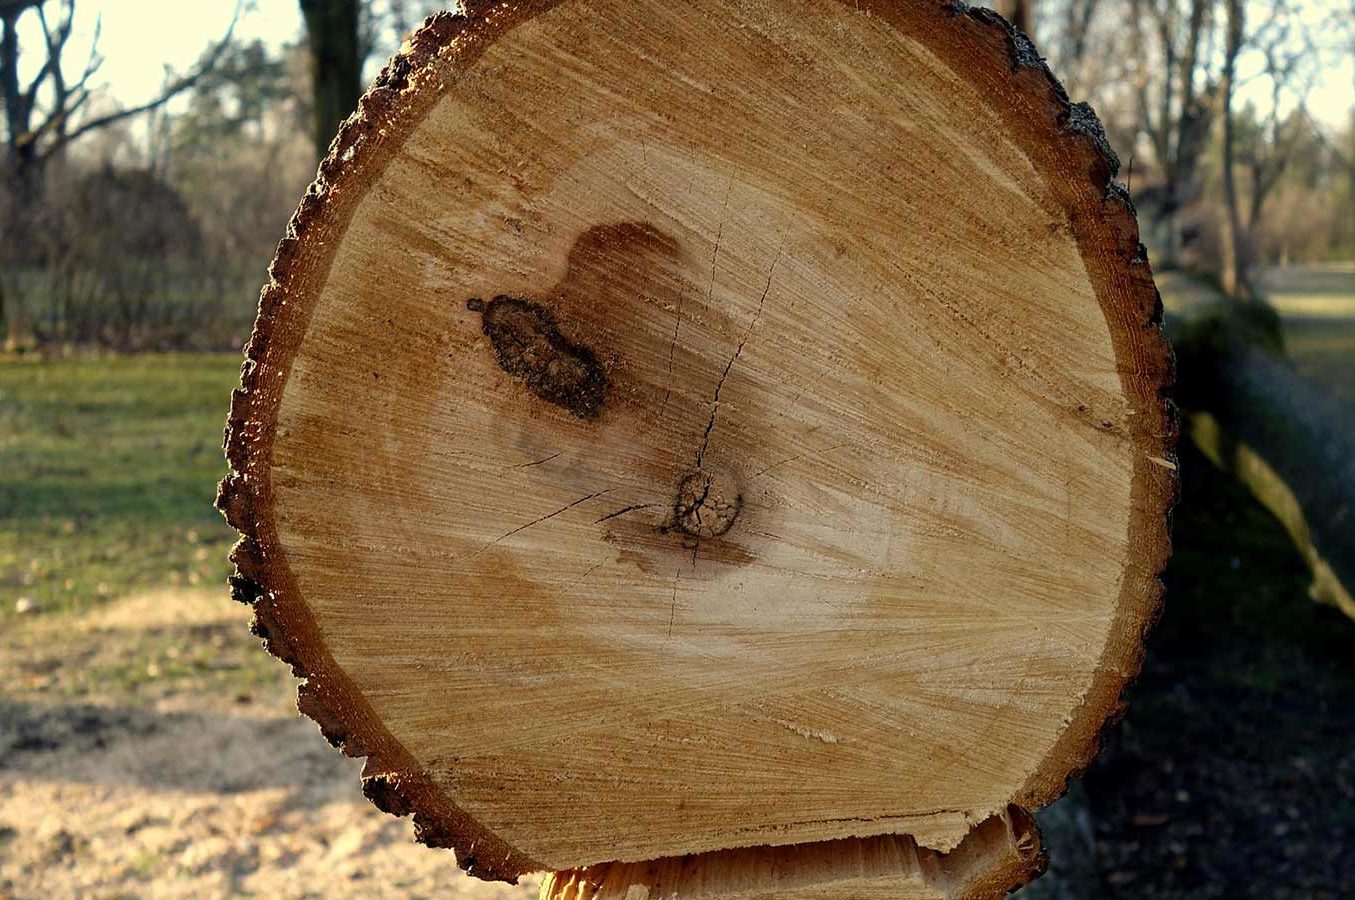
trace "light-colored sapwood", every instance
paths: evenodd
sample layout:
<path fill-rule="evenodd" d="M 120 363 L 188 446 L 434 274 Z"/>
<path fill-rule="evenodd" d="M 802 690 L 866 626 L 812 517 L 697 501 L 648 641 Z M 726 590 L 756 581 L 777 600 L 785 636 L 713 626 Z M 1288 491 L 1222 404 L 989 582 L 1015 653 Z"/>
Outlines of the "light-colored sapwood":
<path fill-rule="evenodd" d="M 958 847 L 945 855 L 919 847 L 911 838 L 894 836 L 848 839 L 790 846 L 750 848 L 638 863 L 614 863 L 550 875 L 541 888 L 540 900 L 657 900 L 674 897 L 683 900 L 957 900 L 1004 895 L 1011 886 L 1024 880 L 1041 861 L 1038 836 L 1031 821 L 1019 814 L 995 816 L 970 832 Z"/>

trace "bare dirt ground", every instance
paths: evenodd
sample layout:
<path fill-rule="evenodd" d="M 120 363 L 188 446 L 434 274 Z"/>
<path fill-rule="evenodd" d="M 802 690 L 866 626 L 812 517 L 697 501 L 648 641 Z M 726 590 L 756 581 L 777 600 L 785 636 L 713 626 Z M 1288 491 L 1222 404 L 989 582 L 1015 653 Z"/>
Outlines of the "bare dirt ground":
<path fill-rule="evenodd" d="M 502 900 L 535 896 L 535 882 L 514 887 L 477 881 L 458 871 L 450 853 L 414 844 L 410 822 L 381 814 L 362 797 L 357 784 L 361 761 L 343 759 L 295 709 L 290 675 L 262 652 L 247 630 L 248 611 L 226 600 L 225 592 L 187 590 L 137 595 L 75 619 L 11 621 L 0 638 L 0 676 L 8 688 L 0 706 L 0 898 L 103 897 L 354 897 L 399 896 Z M 207 659 L 174 669 L 190 652 L 189 644 L 212 648 Z"/>

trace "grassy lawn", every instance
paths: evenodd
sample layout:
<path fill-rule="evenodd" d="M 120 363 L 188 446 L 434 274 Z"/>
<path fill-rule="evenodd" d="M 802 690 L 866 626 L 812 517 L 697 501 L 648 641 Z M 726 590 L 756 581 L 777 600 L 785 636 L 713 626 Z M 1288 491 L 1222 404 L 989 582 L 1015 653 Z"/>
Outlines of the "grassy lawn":
<path fill-rule="evenodd" d="M 1340 402 L 1350 414 L 1351 420 L 1355 422 L 1355 318 L 1342 320 L 1311 320 L 1297 319 L 1283 320 L 1287 353 L 1301 375 L 1321 386 L 1323 390 Z"/>
<path fill-rule="evenodd" d="M 212 506 L 215 485 L 225 470 L 220 443 L 231 387 L 238 381 L 238 354 L 154 355 L 103 359 L 0 362 L 0 623 L 14 616 L 17 602 L 25 598 L 36 604 L 38 616 L 84 610 L 105 600 L 148 589 L 179 585 L 220 585 L 227 575 L 226 553 L 234 537 Z"/>
<path fill-rule="evenodd" d="M 1270 270 L 1262 280 L 1273 304 L 1281 314 L 1288 354 L 1301 374 L 1319 385 L 1344 405 L 1355 422 L 1355 262 Z"/>
<path fill-rule="evenodd" d="M 236 536 L 212 506 L 216 484 L 226 468 L 220 445 L 230 391 L 238 380 L 238 354 L 166 355 L 0 362 L 0 675 L 11 698 L 39 701 L 95 699 L 143 707 L 173 696 L 251 697 L 260 689 L 291 691 L 284 669 L 261 652 L 243 625 L 248 613 L 228 600 L 226 555 Z M 16 611 L 21 600 L 35 608 L 24 615 Z"/>

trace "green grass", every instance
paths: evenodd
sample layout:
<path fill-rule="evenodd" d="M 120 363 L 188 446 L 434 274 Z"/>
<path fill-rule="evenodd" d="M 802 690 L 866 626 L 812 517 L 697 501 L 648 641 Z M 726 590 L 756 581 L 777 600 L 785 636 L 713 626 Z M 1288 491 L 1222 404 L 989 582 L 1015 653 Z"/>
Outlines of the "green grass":
<path fill-rule="evenodd" d="M 1299 266 L 1288 269 L 1273 269 L 1266 273 L 1263 282 L 1271 300 L 1281 315 L 1288 354 L 1301 374 L 1319 385 L 1348 411 L 1355 421 L 1355 261 L 1335 264 Z"/>
<path fill-rule="evenodd" d="M 166 585 L 222 582 L 228 573 L 225 557 L 234 536 L 212 507 L 215 485 L 225 470 L 220 444 L 230 391 L 238 378 L 237 354 L 136 356 L 122 358 L 0 362 L 0 623 L 13 616 L 17 600 L 31 598 L 41 615 L 85 609 L 103 600 Z"/>
<path fill-rule="evenodd" d="M 1271 269 L 1262 274 L 1262 287 L 1280 318 L 1287 355 L 1300 375 L 1313 382 L 1341 405 L 1355 422 L 1355 261 Z M 1168 312 L 1183 316 L 1203 304 L 1222 299 L 1215 284 L 1180 271 L 1157 273 L 1156 279 Z"/>
<path fill-rule="evenodd" d="M 1301 375 L 1317 384 L 1349 412 L 1351 421 L 1355 421 L 1355 319 L 1334 319 L 1330 320 L 1284 320 L 1284 329 L 1287 353 Z"/>

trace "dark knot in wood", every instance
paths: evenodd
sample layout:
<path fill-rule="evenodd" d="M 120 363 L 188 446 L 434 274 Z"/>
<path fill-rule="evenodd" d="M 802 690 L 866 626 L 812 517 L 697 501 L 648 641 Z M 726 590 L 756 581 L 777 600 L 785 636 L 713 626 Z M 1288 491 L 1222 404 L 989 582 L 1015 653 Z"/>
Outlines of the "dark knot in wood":
<path fill-rule="evenodd" d="M 500 367 L 509 375 L 521 381 L 535 396 L 566 409 L 577 418 L 594 419 L 600 414 L 609 381 L 603 366 L 589 348 L 570 340 L 562 334 L 551 311 L 540 304 L 514 297 L 499 295 L 487 303 L 478 299 L 468 300 L 466 308 L 482 314 L 482 330 L 491 341 Z"/>
<path fill-rule="evenodd" d="M 740 512 L 742 500 L 737 481 L 729 472 L 717 468 L 713 470 L 699 469 L 685 476 L 679 486 L 674 507 L 674 521 L 677 527 L 686 534 L 699 539 L 719 537 L 729 531 Z"/>

